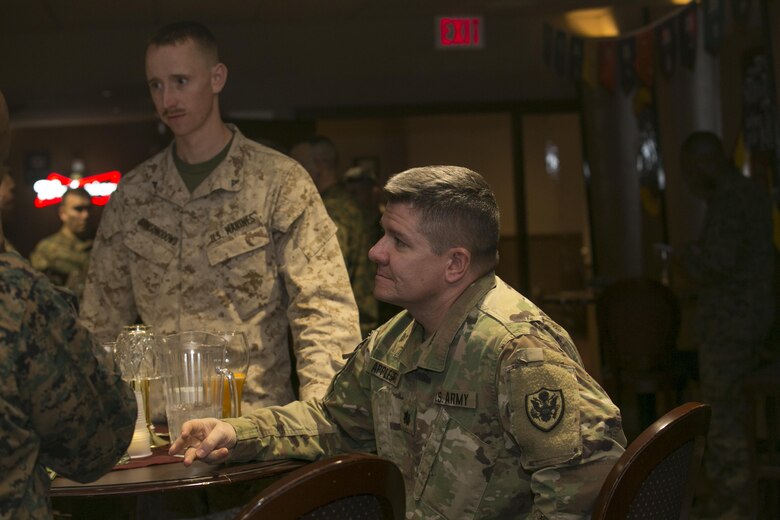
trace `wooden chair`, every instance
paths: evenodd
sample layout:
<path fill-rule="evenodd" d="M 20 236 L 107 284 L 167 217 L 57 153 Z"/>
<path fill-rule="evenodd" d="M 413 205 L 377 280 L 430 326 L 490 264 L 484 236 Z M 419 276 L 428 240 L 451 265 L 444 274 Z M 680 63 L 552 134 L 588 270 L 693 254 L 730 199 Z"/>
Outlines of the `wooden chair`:
<path fill-rule="evenodd" d="M 258 494 L 235 516 L 236 520 L 256 520 L 263 519 L 286 520 L 344 520 L 353 519 L 402 520 L 405 515 L 405 489 L 403 477 L 398 467 L 388 460 L 372 455 L 356 453 L 349 453 L 314 462 L 291 472 L 273 483 Z"/>
<path fill-rule="evenodd" d="M 622 407 L 628 406 L 624 401 L 625 396 L 635 397 L 639 414 L 637 427 L 633 430 L 638 433 L 647 427 L 664 412 L 679 404 L 686 377 L 685 371 L 676 360 L 677 350 L 676 346 L 680 324 L 680 309 L 676 296 L 670 288 L 653 279 L 642 277 L 620 279 L 608 286 L 597 296 L 596 304 L 599 339 L 602 350 L 604 386 L 614 401 Z M 658 413 L 658 396 L 662 404 Z"/>
<path fill-rule="evenodd" d="M 594 505 L 592 520 L 683 520 L 688 518 L 694 496 L 696 480 L 700 472 L 711 413 L 710 406 L 702 403 L 689 402 L 675 408 L 660 418 L 638 436 L 628 447 L 607 476 Z"/>

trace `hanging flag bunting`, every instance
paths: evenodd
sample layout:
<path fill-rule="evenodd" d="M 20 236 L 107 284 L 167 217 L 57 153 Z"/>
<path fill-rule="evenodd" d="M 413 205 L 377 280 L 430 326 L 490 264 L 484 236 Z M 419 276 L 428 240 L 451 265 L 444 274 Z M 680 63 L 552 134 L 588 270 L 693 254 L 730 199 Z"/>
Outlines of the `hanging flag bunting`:
<path fill-rule="evenodd" d="M 636 76 L 643 85 L 647 86 L 651 86 L 653 82 L 654 70 L 654 33 L 652 28 L 637 34 L 635 40 L 635 55 L 634 68 Z"/>
<path fill-rule="evenodd" d="M 630 37 L 618 40 L 618 49 L 620 73 L 620 82 L 624 93 L 628 94 L 635 88 L 636 82 L 636 77 L 634 68 L 636 51 L 634 38 Z"/>
<path fill-rule="evenodd" d="M 677 33 L 676 29 L 677 25 L 674 19 L 670 19 L 658 26 L 656 30 L 656 39 L 659 58 L 658 62 L 660 70 L 667 78 L 671 77 L 675 69 L 677 57 Z"/>
<path fill-rule="evenodd" d="M 724 7 L 723 2 L 726 0 L 703 0 L 704 41 L 706 50 L 713 54 L 719 50 L 722 42 L 724 17 Z"/>
<path fill-rule="evenodd" d="M 749 17 L 751 6 L 751 0 L 731 0 L 732 10 L 732 17 L 735 22 L 741 25 L 746 23 Z"/>
<path fill-rule="evenodd" d="M 600 47 L 597 41 L 588 39 L 584 42 L 584 46 L 582 70 L 582 79 L 584 83 L 593 88 L 598 87 L 599 77 L 599 57 Z"/>
<path fill-rule="evenodd" d="M 565 75 L 566 70 L 565 67 L 567 47 L 567 34 L 561 30 L 556 31 L 554 53 L 554 63 L 556 72 L 561 76 Z"/>
<path fill-rule="evenodd" d="M 576 83 L 578 83 L 582 78 L 584 55 L 584 43 L 583 38 L 572 36 L 569 41 L 569 71 L 570 79 Z"/>
<path fill-rule="evenodd" d="M 598 60 L 599 72 L 599 81 L 603 87 L 611 91 L 615 89 L 615 79 L 617 60 L 617 44 L 615 40 L 606 40 L 599 42 Z"/>
<path fill-rule="evenodd" d="M 550 66 L 552 62 L 553 47 L 554 31 L 550 25 L 545 23 L 543 30 L 543 58 L 545 63 Z"/>
<path fill-rule="evenodd" d="M 688 69 L 693 69 L 695 62 L 697 47 L 697 37 L 698 33 L 697 20 L 697 12 L 695 4 L 691 4 L 682 11 L 678 19 L 680 26 L 679 34 L 680 42 L 680 55 L 681 61 Z"/>

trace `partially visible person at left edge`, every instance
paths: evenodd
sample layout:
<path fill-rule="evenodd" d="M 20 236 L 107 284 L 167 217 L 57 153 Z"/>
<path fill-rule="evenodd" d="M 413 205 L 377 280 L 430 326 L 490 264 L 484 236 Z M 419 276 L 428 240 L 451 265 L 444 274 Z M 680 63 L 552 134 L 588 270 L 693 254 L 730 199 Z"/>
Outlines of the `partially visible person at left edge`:
<path fill-rule="evenodd" d="M 125 451 L 132 437 L 137 411 L 133 391 L 121 379 L 115 363 L 93 340 L 92 336 L 78 323 L 72 295 L 61 292 L 17 254 L 5 252 L 4 238 L 0 227 L 0 520 L 46 519 L 53 517 L 49 496 L 50 478 L 45 468 L 79 482 L 88 482 L 96 479 L 111 469 Z M 7 123 L 7 115 L 0 113 L 0 128 Z"/>

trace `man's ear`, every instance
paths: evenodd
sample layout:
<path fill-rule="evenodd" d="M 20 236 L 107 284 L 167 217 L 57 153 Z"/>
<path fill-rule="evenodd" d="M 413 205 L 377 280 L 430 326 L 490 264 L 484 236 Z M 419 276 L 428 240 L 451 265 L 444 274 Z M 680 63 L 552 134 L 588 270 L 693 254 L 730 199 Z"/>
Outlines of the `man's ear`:
<path fill-rule="evenodd" d="M 224 87 L 226 83 L 228 74 L 228 70 L 226 66 L 222 63 L 217 63 L 212 69 L 211 83 L 212 87 L 212 92 L 215 94 L 219 94 Z"/>
<path fill-rule="evenodd" d="M 457 282 L 468 274 L 471 263 L 471 254 L 466 248 L 460 247 L 455 247 L 450 249 L 445 253 L 448 257 L 447 267 L 445 273 L 446 282 L 453 283 Z"/>

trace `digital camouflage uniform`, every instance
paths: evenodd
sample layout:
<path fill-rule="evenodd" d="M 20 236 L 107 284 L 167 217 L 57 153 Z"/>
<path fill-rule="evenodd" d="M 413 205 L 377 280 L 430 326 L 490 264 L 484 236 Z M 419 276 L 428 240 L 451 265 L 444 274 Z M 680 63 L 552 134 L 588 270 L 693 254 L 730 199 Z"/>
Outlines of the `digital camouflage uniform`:
<path fill-rule="evenodd" d="M 2 390 L 0 397 L 0 518 L 17 520 L 50 518 L 49 483 L 46 467 L 80 483 L 94 480 L 112 468 L 129 445 L 135 427 L 136 401 L 130 387 L 121 380 L 114 362 L 95 344 L 87 331 L 77 321 L 71 295 L 59 292 L 44 276 L 35 272 L 19 255 L 6 253 L 0 255 L 0 383 Z"/>
<path fill-rule="evenodd" d="M 335 373 L 343 366 L 342 354 L 353 350 L 360 338 L 357 312 L 333 225 L 307 172 L 290 158 L 244 137 L 234 126 L 228 126 L 235 134 L 227 158 L 190 194 L 176 169 L 170 146 L 126 175 L 104 209 L 93 250 L 80 316 L 102 342 L 115 338 L 123 326 L 134 322 L 138 316 L 159 335 L 188 330 L 233 329 L 243 331 L 250 346 L 250 365 L 243 393 L 242 409 L 286 403 L 294 398 L 290 377 L 291 363 L 288 347 L 288 327 L 292 330 L 301 398 L 322 397 Z"/>
<path fill-rule="evenodd" d="M 342 451 L 372 451 L 395 462 L 404 474 L 407 498 L 407 518 L 454 519 L 489 518 L 586 519 L 604 479 L 626 444 L 620 414 L 601 387 L 583 370 L 578 353 L 568 334 L 526 299 L 491 273 L 475 282 L 459 297 L 434 336 L 423 340 L 421 327 L 405 311 L 386 323 L 360 345 L 323 400 L 292 403 L 284 407 L 274 407 L 237 419 L 226 420 L 236 428 L 238 441 L 230 456 L 232 460 L 295 458 L 315 459 Z"/>
<path fill-rule="evenodd" d="M 747 498 L 748 470 L 748 454 L 744 429 L 746 402 L 742 387 L 745 379 L 755 366 L 757 356 L 769 332 L 775 315 L 772 288 L 774 262 L 772 238 L 771 203 L 767 194 L 759 185 L 736 173 L 721 179 L 717 189 L 707 198 L 707 209 L 703 226 L 698 242 L 688 250 L 684 258 L 688 271 L 699 284 L 695 327 L 699 344 L 699 368 L 702 399 L 713 407 L 704 468 L 715 487 L 714 498 L 740 502 Z"/>
<path fill-rule="evenodd" d="M 83 283 L 87 269 L 93 240 L 83 240 L 75 236 L 69 236 L 61 228 L 58 232 L 41 240 L 30 254 L 30 263 L 37 270 L 46 274 L 55 285 L 65 286 L 73 290 L 79 296 L 83 290 Z"/>
<path fill-rule="evenodd" d="M 337 227 L 337 235 L 340 247 L 344 256 L 346 267 L 359 312 L 361 331 L 364 337 L 378 325 L 378 309 L 377 300 L 373 297 L 374 279 L 376 267 L 368 258 L 368 251 L 374 245 L 370 240 L 369 231 L 363 213 L 352 196 L 342 184 L 338 183 L 331 186 L 321 193 L 322 200 L 329 215 Z"/>

